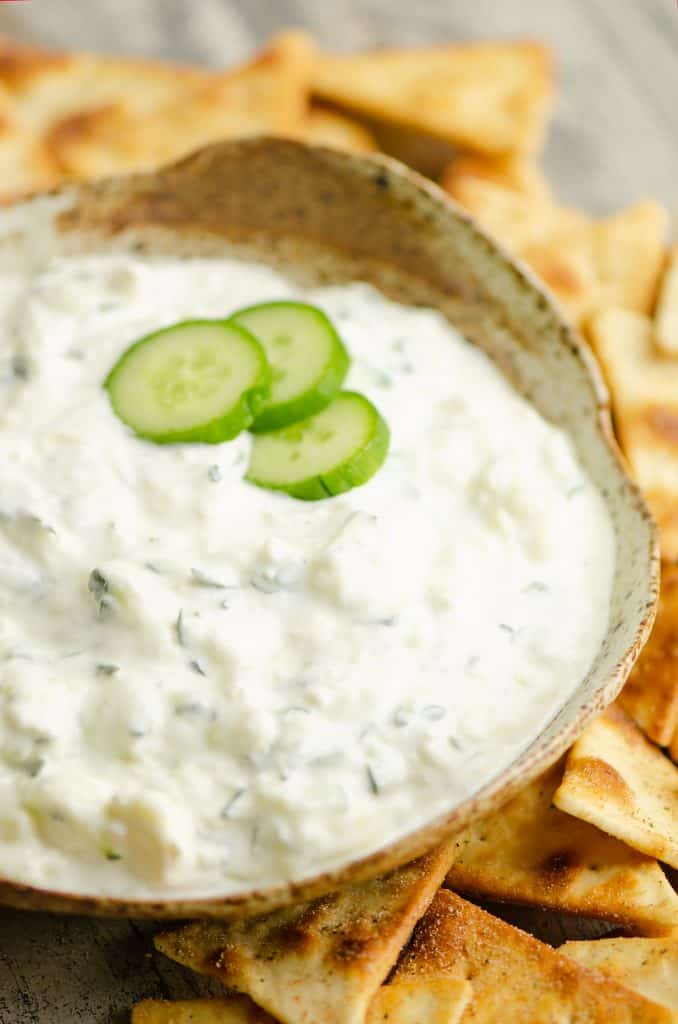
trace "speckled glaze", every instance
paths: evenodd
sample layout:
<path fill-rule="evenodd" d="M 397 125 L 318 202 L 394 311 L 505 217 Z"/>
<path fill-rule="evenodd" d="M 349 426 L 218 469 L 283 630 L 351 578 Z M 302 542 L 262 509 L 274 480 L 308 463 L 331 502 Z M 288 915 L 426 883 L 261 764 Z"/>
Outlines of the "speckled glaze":
<path fill-rule="evenodd" d="M 203 150 L 163 172 L 65 189 L 0 211 L 0 266 L 10 266 L 34 245 L 36 231 L 57 254 L 130 248 L 188 256 L 253 256 L 311 284 L 366 279 L 397 300 L 437 306 L 465 336 L 486 351 L 523 395 L 573 439 L 582 463 L 603 493 L 616 531 L 617 559 L 608 633 L 587 677 L 546 728 L 508 769 L 468 800 L 396 842 L 333 873 L 233 897 L 167 901 L 111 900 L 36 889 L 0 880 L 0 903 L 26 908 L 88 914 L 160 917 L 233 917 L 259 913 L 377 875 L 424 852 L 474 819 L 497 807 L 557 759 L 593 717 L 616 697 L 649 633 L 653 621 L 658 589 L 658 553 L 655 526 L 637 489 L 629 479 L 613 439 L 606 390 L 590 353 L 528 271 L 514 262 L 435 186 L 392 160 L 346 154 L 291 142 L 263 138 L 223 144 Z"/>

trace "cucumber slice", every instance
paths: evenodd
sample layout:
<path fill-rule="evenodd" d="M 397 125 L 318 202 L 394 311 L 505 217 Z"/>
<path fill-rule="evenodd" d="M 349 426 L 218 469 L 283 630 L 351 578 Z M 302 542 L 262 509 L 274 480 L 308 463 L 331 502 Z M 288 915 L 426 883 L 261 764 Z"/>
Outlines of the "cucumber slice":
<path fill-rule="evenodd" d="M 270 371 L 264 350 L 257 340 L 241 326 L 224 321 L 196 320 L 182 322 L 147 335 L 128 348 L 109 373 L 104 383 L 116 415 L 140 437 L 162 444 L 185 442 L 219 443 L 231 439 L 250 426 L 267 398 L 270 385 Z"/>
<path fill-rule="evenodd" d="M 246 480 L 260 487 L 283 491 L 302 500 L 319 500 L 347 491 L 364 483 L 373 476 L 385 460 L 389 445 L 390 433 L 387 425 L 373 404 L 361 394 L 346 391 L 339 394 L 325 409 L 302 421 L 282 429 L 254 436 Z"/>
<path fill-rule="evenodd" d="M 254 433 L 277 429 L 306 418 L 326 407 L 339 391 L 348 370 L 350 358 L 334 327 L 322 311 L 310 305 L 287 301 L 275 301 L 246 308 L 233 314 L 230 321 L 241 325 L 253 334 L 262 344 L 272 369 L 272 380 L 270 396 L 251 428 Z"/>

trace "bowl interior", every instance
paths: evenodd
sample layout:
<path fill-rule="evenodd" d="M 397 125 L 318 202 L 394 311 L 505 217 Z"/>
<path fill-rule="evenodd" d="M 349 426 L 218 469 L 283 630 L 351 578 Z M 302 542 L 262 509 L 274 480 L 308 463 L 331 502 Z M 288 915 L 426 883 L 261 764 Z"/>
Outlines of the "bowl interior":
<path fill-rule="evenodd" d="M 488 354 L 526 398 L 573 439 L 581 463 L 604 497 L 616 534 L 616 564 L 608 633 L 586 678 L 538 737 L 532 737 L 520 757 L 472 798 L 382 850 L 331 873 L 263 891 L 198 900 L 126 901 L 43 891 L 0 880 L 0 901 L 19 906 L 79 912 L 157 916 L 229 916 L 257 913 L 380 873 L 417 855 L 506 799 L 560 755 L 594 714 L 615 699 L 651 627 L 657 595 L 656 534 L 643 500 L 623 469 L 613 441 L 605 391 L 590 354 L 527 272 L 516 265 L 434 186 L 392 161 L 350 155 L 267 138 L 213 146 L 160 173 L 69 189 L 6 210 L 0 214 L 0 266 L 13 266 L 37 252 L 71 253 L 116 248 L 186 255 L 238 255 L 271 263 L 298 279 L 313 284 L 365 279 L 399 302 L 437 306 L 465 336 Z"/>

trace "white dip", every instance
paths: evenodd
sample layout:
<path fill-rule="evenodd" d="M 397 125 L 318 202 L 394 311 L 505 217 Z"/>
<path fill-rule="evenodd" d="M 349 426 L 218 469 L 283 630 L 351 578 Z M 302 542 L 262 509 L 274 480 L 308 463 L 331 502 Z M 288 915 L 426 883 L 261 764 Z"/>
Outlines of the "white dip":
<path fill-rule="evenodd" d="M 566 699 L 589 668 L 606 629 L 613 562 L 613 533 L 602 499 L 581 470 L 568 440 L 515 393 L 492 364 L 431 310 L 401 307 L 361 283 L 304 293 L 336 322 L 354 361 L 347 384 L 369 395 L 389 422 L 393 438 L 387 462 L 368 485 L 334 499 L 309 504 L 244 483 L 249 436 L 221 445 L 158 446 L 136 439 L 113 413 L 101 382 L 118 357 L 139 335 L 182 318 L 226 315 L 243 304 L 303 294 L 267 267 L 227 261 L 155 262 L 118 254 L 56 261 L 34 273 L 4 272 L 0 283 L 0 875 L 40 886 L 130 896 L 225 892 L 301 877 L 370 851 L 450 807 L 506 765 Z M 119 598 L 101 614 L 88 584 L 96 568 Z"/>

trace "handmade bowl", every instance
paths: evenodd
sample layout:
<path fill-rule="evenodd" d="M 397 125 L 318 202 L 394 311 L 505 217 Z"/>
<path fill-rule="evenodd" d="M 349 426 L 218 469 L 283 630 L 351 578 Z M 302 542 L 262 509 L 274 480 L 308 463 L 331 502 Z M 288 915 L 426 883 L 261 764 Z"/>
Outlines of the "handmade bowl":
<path fill-rule="evenodd" d="M 616 533 L 616 567 L 607 635 L 588 674 L 539 736 L 525 736 L 526 749 L 508 768 L 464 802 L 376 852 L 323 875 L 237 895 L 218 893 L 207 899 L 164 900 L 114 899 L 44 890 L 0 880 L 0 902 L 24 908 L 94 914 L 165 917 L 228 917 L 259 913 L 377 875 L 424 852 L 477 817 L 499 806 L 559 757 L 594 716 L 617 696 L 652 626 L 658 587 L 658 559 L 655 529 L 642 498 L 627 475 L 613 438 L 606 392 L 591 354 L 528 271 L 512 260 L 435 186 L 392 160 L 357 156 L 275 139 L 261 138 L 213 146 L 157 173 L 64 188 L 0 211 L 0 265 L 11 265 L 22 252 L 72 253 L 95 250 L 163 251 L 178 256 L 241 255 L 269 262 L 313 283 L 368 280 L 394 299 L 437 307 L 468 338 L 491 357 L 520 392 L 574 441 L 580 460 L 604 496 Z"/>

